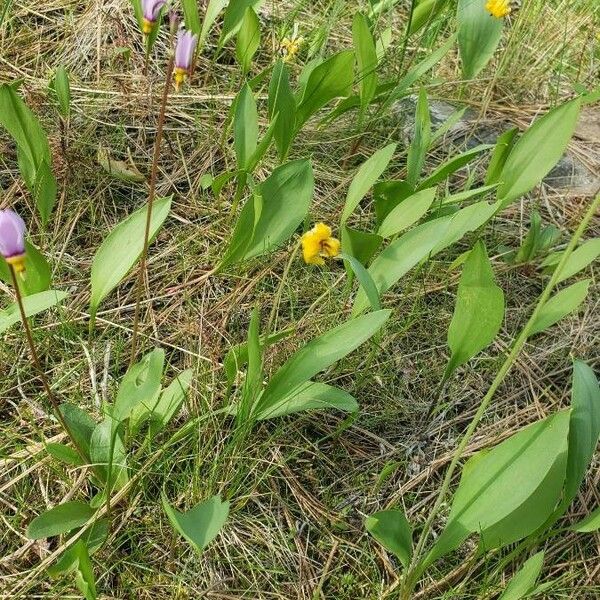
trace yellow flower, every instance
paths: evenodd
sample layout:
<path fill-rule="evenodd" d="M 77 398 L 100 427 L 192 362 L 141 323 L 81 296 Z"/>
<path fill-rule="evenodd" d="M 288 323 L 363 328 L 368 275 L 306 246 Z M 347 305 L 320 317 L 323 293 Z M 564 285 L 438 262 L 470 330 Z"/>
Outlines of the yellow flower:
<path fill-rule="evenodd" d="M 292 35 L 290 38 L 284 37 L 280 43 L 279 50 L 285 62 L 291 62 L 295 57 L 304 41 L 303 37 L 298 36 L 298 25 L 295 23 Z"/>
<path fill-rule="evenodd" d="M 323 223 L 317 223 L 314 227 L 303 235 L 301 241 L 304 261 L 308 264 L 324 265 L 324 258 L 333 258 L 339 254 L 341 245 L 339 240 L 332 237 L 332 231 L 330 227 Z"/>
<path fill-rule="evenodd" d="M 485 6 L 486 10 L 492 15 L 497 18 L 501 18 L 507 16 L 511 12 L 510 1 L 508 0 L 488 0 Z"/>

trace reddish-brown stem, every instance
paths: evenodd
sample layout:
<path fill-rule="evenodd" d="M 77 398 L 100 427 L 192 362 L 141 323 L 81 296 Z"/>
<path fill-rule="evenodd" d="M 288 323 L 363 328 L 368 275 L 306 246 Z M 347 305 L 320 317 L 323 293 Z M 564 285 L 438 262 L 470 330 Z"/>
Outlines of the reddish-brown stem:
<path fill-rule="evenodd" d="M 17 274 L 13 266 L 9 264 L 12 279 L 18 306 L 33 364 L 38 373 L 51 406 L 53 412 L 65 431 L 69 436 L 78 453 L 86 464 L 87 458 L 85 454 L 78 444 L 76 439 L 65 420 L 60 410 L 60 406 L 53 393 L 39 359 L 27 317 L 25 311 L 21 292 L 19 286 Z"/>
<path fill-rule="evenodd" d="M 153 204 L 155 197 L 158 162 L 160 155 L 160 149 L 163 133 L 167 103 L 174 67 L 174 55 L 171 55 L 167 69 L 166 76 L 166 80 L 161 103 L 154 148 L 150 178 L 143 249 L 140 261 L 138 276 L 136 286 L 136 294 L 130 365 L 134 363 L 137 353 L 137 344 L 141 301 L 144 278 L 146 272 L 152 212 Z"/>

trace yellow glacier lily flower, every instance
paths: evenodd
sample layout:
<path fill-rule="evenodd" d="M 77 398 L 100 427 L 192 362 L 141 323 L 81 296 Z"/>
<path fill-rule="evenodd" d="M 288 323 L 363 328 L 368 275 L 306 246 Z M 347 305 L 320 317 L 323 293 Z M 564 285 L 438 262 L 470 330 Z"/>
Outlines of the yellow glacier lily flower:
<path fill-rule="evenodd" d="M 324 258 L 332 258 L 337 256 L 340 252 L 340 241 L 332 236 L 332 231 L 330 227 L 323 223 L 317 223 L 314 227 L 303 235 L 301 241 L 304 261 L 308 264 L 322 265 L 325 263 Z"/>
<path fill-rule="evenodd" d="M 298 35 L 298 25 L 294 24 L 293 32 L 291 37 L 285 37 L 281 40 L 279 48 L 280 54 L 282 55 L 284 62 L 289 62 L 293 61 L 300 48 L 304 41 L 304 38 Z"/>
<path fill-rule="evenodd" d="M 488 0 L 485 6 L 486 10 L 493 16 L 497 18 L 502 18 L 506 16 L 511 12 L 510 1 L 508 0 Z"/>

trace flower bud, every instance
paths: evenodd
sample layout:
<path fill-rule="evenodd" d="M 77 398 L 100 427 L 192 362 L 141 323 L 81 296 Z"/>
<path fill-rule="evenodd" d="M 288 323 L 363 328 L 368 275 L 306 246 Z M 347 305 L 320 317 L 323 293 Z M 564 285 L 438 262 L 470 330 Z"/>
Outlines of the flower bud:
<path fill-rule="evenodd" d="M 166 0 L 142 0 L 143 25 L 142 26 L 143 34 L 148 35 L 151 31 L 158 17 L 159 12 L 166 2 Z"/>
<path fill-rule="evenodd" d="M 24 221 L 17 213 L 10 209 L 0 210 L 0 253 L 9 264 L 12 265 L 16 272 L 20 272 L 24 270 L 25 249 L 25 235 L 26 227 Z"/>
<path fill-rule="evenodd" d="M 192 34 L 191 32 L 180 29 L 177 38 L 177 43 L 175 51 L 175 67 L 174 76 L 176 89 L 178 89 L 183 82 L 191 67 L 196 46 L 198 39 L 197 35 Z"/>

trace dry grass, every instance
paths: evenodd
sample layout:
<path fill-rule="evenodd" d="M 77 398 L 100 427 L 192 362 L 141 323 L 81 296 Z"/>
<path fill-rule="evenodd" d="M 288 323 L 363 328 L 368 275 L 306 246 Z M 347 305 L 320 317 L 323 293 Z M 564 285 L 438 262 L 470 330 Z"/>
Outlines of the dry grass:
<path fill-rule="evenodd" d="M 568 238 L 586 209 L 586 195 L 542 187 L 532 198 L 506 211 L 484 235 L 509 307 L 499 339 L 450 381 L 443 415 L 429 422 L 423 419 L 448 357 L 444 339 L 453 308 L 458 274 L 447 270 L 448 264 L 474 241 L 472 237 L 439 256 L 384 298 L 395 314 L 376 348 L 364 348 L 323 376 L 357 396 L 362 409 L 356 419 L 317 413 L 260 425 L 243 446 L 231 443 L 232 424 L 216 411 L 222 406 L 224 390 L 221 361 L 230 344 L 244 340 L 251 309 L 257 303 L 266 319 L 288 255 L 288 248 L 225 274 L 194 283 L 217 262 L 229 238 L 229 189 L 218 202 L 200 187 L 201 175 L 230 169 L 234 159 L 230 143 L 219 143 L 228 107 L 239 86 L 239 75 L 228 54 L 215 66 L 208 50 L 198 64 L 194 85 L 173 99 L 169 110 L 157 193 L 175 195 L 171 217 L 151 250 L 142 335 L 146 350 L 158 343 L 166 350 L 171 375 L 191 366 L 195 372 L 194 386 L 178 424 L 200 415 L 201 423 L 177 446 L 151 448 L 133 468 L 139 475 L 116 515 L 108 543 L 93 557 L 98 587 L 106 598 L 321 599 L 394 598 L 399 565 L 364 532 L 363 516 L 393 504 L 404 506 L 412 522 L 423 522 L 457 442 L 541 289 L 542 279 L 534 267 L 510 267 L 499 259 L 500 246 L 518 247 L 534 206 Z M 146 200 L 145 186 L 115 182 L 96 162 L 98 147 L 107 148 L 116 159 L 130 155 L 143 174 L 149 170 L 166 40 L 159 40 L 145 77 L 140 35 L 126 0 L 88 3 L 58 0 L 41 3 L 13 1 L 0 28 L 0 80 L 23 78 L 22 92 L 52 137 L 56 171 L 64 183 L 52 230 L 42 233 L 38 223 L 32 224 L 33 237 L 55 268 L 55 285 L 72 293 L 69 302 L 40 321 L 34 333 L 58 396 L 97 412 L 101 400 L 110 399 L 127 364 L 134 301 L 132 276 L 101 308 L 96 339 L 87 342 L 87 311 L 91 257 L 110 228 Z M 39 565 L 57 551 L 56 543 L 30 542 L 23 536 L 27 523 L 48 506 L 91 491 L 80 469 L 66 470 L 47 457 L 40 442 L 61 434 L 45 406 L 18 327 L 0 339 L 0 520 L 0 598 L 75 598 L 70 578 L 51 580 Z M 433 96 L 462 100 L 491 122 L 512 122 L 524 128 L 541 109 L 569 92 L 572 81 L 593 85 L 599 58 L 597 42 L 590 43 L 599 14 L 588 4 L 531 2 L 517 13 L 503 53 L 477 84 L 461 84 L 455 55 L 448 58 L 427 86 Z M 582 311 L 530 341 L 470 445 L 467 454 L 506 438 L 515 430 L 569 403 L 571 355 L 598 367 L 598 285 L 594 286 Z M 341 168 L 356 131 L 352 122 L 342 121 L 322 133 L 312 125 L 299 139 L 293 155 L 312 157 L 317 185 L 310 219 L 337 222 L 353 167 L 388 140 L 400 137 L 403 122 L 389 116 L 378 122 L 355 157 Z M 277 326 L 296 325 L 296 335 L 277 345 L 269 359 L 276 365 L 302 342 L 346 317 L 350 309 L 341 264 L 318 270 L 297 264 L 285 289 Z M 600 596 L 599 537 L 567 533 L 548 542 L 544 580 L 553 582 L 543 597 L 590 599 Z M 172 531 L 160 506 L 161 488 L 181 508 L 217 492 L 233 499 L 232 516 L 218 541 L 199 557 Z M 417 598 L 491 598 L 502 580 L 489 578 L 497 556 L 475 558 L 469 547 L 436 565 L 425 580 Z M 297 17 L 305 31 L 331 28 L 331 47 L 349 46 L 351 8 L 339 2 L 303 3 Z M 61 63 L 72 72 L 73 109 L 66 157 L 60 152 L 60 134 L 46 88 L 51 69 Z M 17 204 L 26 214 L 34 214 L 7 137 L 0 137 L 0 206 Z M 266 65 L 271 59 L 270 47 L 292 7 L 287 3 L 267 2 L 264 11 L 266 43 L 259 60 Z M 596 460 L 569 518 L 575 519 L 599 504 L 600 463 Z M 598 174 L 600 167 L 600 139 L 580 134 L 571 147 Z M 400 159 L 389 169 L 390 178 L 402 175 Z M 432 156 L 431 169 L 448 150 L 443 146 Z M 599 235 L 598 219 L 587 235 Z M 399 10 L 393 24 L 398 29 L 403 15 Z"/>

